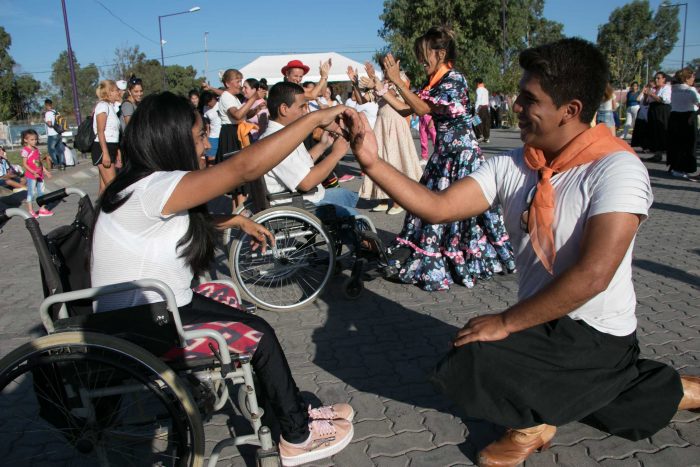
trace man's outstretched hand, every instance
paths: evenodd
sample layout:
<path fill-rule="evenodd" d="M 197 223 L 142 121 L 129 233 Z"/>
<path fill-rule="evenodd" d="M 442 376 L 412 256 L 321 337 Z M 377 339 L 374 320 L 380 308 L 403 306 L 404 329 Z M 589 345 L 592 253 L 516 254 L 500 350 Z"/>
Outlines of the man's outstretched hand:
<path fill-rule="evenodd" d="M 353 153 L 360 164 L 365 170 L 369 169 L 378 159 L 378 148 L 376 138 L 368 121 L 365 113 L 359 113 L 353 109 L 347 108 L 342 114 L 344 126 L 349 137 L 349 142 Z"/>

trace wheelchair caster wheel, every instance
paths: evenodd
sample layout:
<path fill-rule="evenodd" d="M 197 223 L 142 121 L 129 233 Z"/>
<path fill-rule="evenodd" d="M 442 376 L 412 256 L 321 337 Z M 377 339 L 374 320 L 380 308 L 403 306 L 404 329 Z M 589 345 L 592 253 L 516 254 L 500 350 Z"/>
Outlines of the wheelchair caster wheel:
<path fill-rule="evenodd" d="M 343 288 L 343 294 L 345 298 L 351 300 L 355 300 L 359 297 L 362 292 L 364 288 L 364 282 L 360 279 L 355 279 L 351 277 L 344 281 Z"/>
<path fill-rule="evenodd" d="M 343 267 L 340 261 L 336 261 L 333 270 L 333 275 L 336 276 L 340 275 L 342 273 L 343 269 Z"/>

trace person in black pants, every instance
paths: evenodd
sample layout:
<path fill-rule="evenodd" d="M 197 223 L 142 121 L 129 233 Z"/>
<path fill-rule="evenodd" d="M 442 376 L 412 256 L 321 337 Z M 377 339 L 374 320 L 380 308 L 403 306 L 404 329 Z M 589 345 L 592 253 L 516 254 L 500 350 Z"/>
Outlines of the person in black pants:
<path fill-rule="evenodd" d="M 252 364 L 281 428 L 280 454 L 284 465 L 295 465 L 328 457 L 342 450 L 352 440 L 353 428 L 351 422 L 354 412 L 347 403 L 310 410 L 306 409 L 274 330 L 264 320 L 192 292 L 190 285 L 195 276 L 207 269 L 214 257 L 216 228 L 238 227 L 258 242 L 254 247 L 265 249 L 267 241 L 275 242 L 275 238 L 266 228 L 242 216 L 214 221 L 205 209 L 207 202 L 230 191 L 242 183 L 259 178 L 279 163 L 316 127 L 331 125 L 346 108 L 339 106 L 308 115 L 276 134 L 244 149 L 213 167 L 201 170 L 209 143 L 201 116 L 186 98 L 165 92 L 146 97 L 136 110 L 125 130 L 122 146 L 125 167 L 104 190 L 94 225 L 91 264 L 92 286 L 99 286 L 152 277 L 160 279 L 172 289 L 184 322 L 238 321 L 263 334 L 252 357 Z M 102 297 L 97 302 L 97 312 L 133 305 L 163 301 L 159 295 L 139 290 Z"/>

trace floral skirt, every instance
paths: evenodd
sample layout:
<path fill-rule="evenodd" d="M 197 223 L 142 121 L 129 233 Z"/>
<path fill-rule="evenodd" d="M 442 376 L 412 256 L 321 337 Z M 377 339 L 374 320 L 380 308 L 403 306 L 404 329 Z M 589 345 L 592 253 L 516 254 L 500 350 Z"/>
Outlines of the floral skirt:
<path fill-rule="evenodd" d="M 428 224 L 410 213 L 406 215 L 403 228 L 391 248 L 392 265 L 398 273 L 395 278 L 402 282 L 416 284 L 426 291 L 448 290 L 450 285 L 456 282 L 472 288 L 479 279 L 488 279 L 496 273 L 515 271 L 515 259 L 499 206 L 495 206 L 478 216 L 446 224 Z M 483 161 L 479 148 L 475 145 L 457 153 L 433 154 L 420 182 L 433 191 L 442 191 L 452 183 L 472 173 Z M 399 252 L 410 252 L 406 257 Z"/>

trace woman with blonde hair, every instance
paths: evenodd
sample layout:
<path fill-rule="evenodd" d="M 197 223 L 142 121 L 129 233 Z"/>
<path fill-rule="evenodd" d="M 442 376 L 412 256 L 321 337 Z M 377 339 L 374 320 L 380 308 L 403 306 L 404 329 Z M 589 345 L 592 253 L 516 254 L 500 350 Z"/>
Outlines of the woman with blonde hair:
<path fill-rule="evenodd" d="M 99 176 L 99 190 L 97 194 L 101 195 L 105 188 L 116 176 L 116 169 L 115 164 L 120 160 L 119 149 L 120 123 L 115 103 L 121 101 L 121 93 L 114 80 L 101 80 L 96 90 L 96 94 L 99 100 L 93 113 L 93 130 L 96 135 L 92 147 L 91 153 L 93 165 L 98 166 Z"/>
<path fill-rule="evenodd" d="M 241 145 L 237 135 L 238 129 L 238 123 L 245 120 L 248 112 L 256 101 L 256 99 L 250 99 L 243 105 L 237 96 L 241 94 L 243 77 L 240 71 L 236 69 L 227 69 L 222 76 L 222 82 L 226 90 L 220 95 L 217 110 L 222 123 L 219 138 L 219 145 L 217 151 L 217 162 L 221 162 L 226 154 L 237 151 L 241 149 Z"/>

